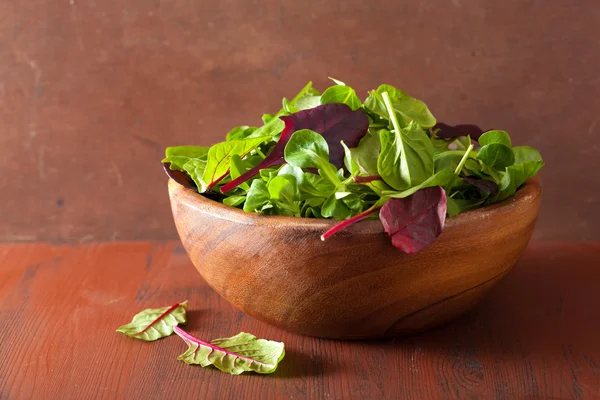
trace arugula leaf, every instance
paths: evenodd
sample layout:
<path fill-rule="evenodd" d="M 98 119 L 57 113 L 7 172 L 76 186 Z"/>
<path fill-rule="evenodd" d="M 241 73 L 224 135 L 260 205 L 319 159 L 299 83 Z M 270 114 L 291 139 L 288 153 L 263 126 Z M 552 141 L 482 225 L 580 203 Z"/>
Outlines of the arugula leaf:
<path fill-rule="evenodd" d="M 284 164 L 284 150 L 293 133 L 299 130 L 308 129 L 317 132 L 323 136 L 329 145 L 331 163 L 338 167 L 343 164 L 344 150 L 340 143 L 342 140 L 351 147 L 356 146 L 368 130 L 368 119 L 363 110 L 352 111 L 346 104 L 325 104 L 312 109 L 301 111 L 281 118 L 285 123 L 285 128 L 275 146 L 262 162 L 255 166 L 239 177 L 224 185 L 221 189 L 222 193 L 226 193 L 255 175 L 261 170 L 276 165 Z"/>
<path fill-rule="evenodd" d="M 353 110 L 357 110 L 362 107 L 362 103 L 356 94 L 355 90 L 348 86 L 339 85 L 330 87 L 324 91 L 320 98 L 321 104 L 340 103 L 346 104 Z"/>
<path fill-rule="evenodd" d="M 378 87 L 376 91 L 370 91 L 368 97 L 365 101 L 364 106 L 374 113 L 385 119 L 389 119 L 389 112 L 383 98 L 383 93 L 388 93 L 394 111 L 402 116 L 402 125 L 406 126 L 409 122 L 414 121 L 424 129 L 432 128 L 436 124 L 436 120 L 423 102 L 390 85 L 384 84 Z"/>
<path fill-rule="evenodd" d="M 511 148 L 503 144 L 497 143 L 493 143 L 484 146 L 478 151 L 477 158 L 487 165 L 494 168 L 499 169 L 507 167 L 513 164 L 515 160 L 515 158 Z"/>
<path fill-rule="evenodd" d="M 392 243 L 395 247 L 408 254 L 413 254 L 432 244 L 442 231 L 445 221 L 447 205 L 445 191 L 438 186 L 420 190 L 408 197 L 388 200 L 379 212 L 380 218 L 385 231 L 392 239 Z"/>
<path fill-rule="evenodd" d="M 187 300 L 173 305 L 169 307 L 165 307 L 156 309 L 147 309 L 135 315 L 131 323 L 122 326 L 117 329 L 117 332 L 122 333 L 130 337 L 147 341 L 153 341 L 171 335 L 175 327 L 179 324 L 185 324 L 186 320 L 186 310 L 188 306 Z"/>
<path fill-rule="evenodd" d="M 279 363 L 285 355 L 284 343 L 260 339 L 250 334 L 242 332 L 232 337 L 216 339 L 209 343 L 196 338 L 177 327 L 174 332 L 188 345 L 188 349 L 177 358 L 188 364 L 197 364 L 203 367 L 213 365 L 220 370 L 235 375 L 248 371 L 252 371 L 262 374 L 269 374 L 275 371 Z"/>
<path fill-rule="evenodd" d="M 411 122 L 404 130 L 400 128 L 390 102 L 388 95 L 384 92 L 383 97 L 389 112 L 395 131 L 380 130 L 381 152 L 378 159 L 377 170 L 385 182 L 397 190 L 404 190 L 423 182 L 433 175 L 434 170 L 433 153 L 433 147 L 429 138 L 415 122 Z"/>
<path fill-rule="evenodd" d="M 235 155 L 244 156 L 252 150 L 258 145 L 263 142 L 270 139 L 269 137 L 255 137 L 242 140 L 233 140 L 219 143 L 210 147 L 207 156 L 206 166 L 201 180 L 208 183 L 207 188 L 209 189 L 216 184 L 229 173 L 231 156 Z"/>

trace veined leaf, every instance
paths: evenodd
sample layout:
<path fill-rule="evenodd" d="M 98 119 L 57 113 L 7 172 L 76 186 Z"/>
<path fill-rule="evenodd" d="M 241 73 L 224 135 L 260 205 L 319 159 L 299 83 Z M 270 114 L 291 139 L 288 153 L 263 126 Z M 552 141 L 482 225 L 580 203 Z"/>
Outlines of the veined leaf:
<path fill-rule="evenodd" d="M 445 191 L 441 187 L 437 186 L 420 190 L 408 197 L 400 199 L 389 199 L 380 210 L 380 219 L 386 232 L 392 239 L 392 244 L 405 253 L 413 254 L 432 244 L 442 231 L 445 222 L 447 203 Z"/>
<path fill-rule="evenodd" d="M 321 104 L 340 103 L 348 105 L 352 110 L 356 110 L 361 108 L 362 104 L 356 93 L 354 89 L 348 86 L 342 85 L 339 85 L 330 87 L 324 91 L 320 98 Z"/>
<path fill-rule="evenodd" d="M 234 155 L 244 156 L 258 145 L 263 142 L 271 138 L 267 136 L 262 137 L 255 137 L 242 140 L 233 140 L 219 143 L 212 146 L 208 152 L 206 166 L 201 179 L 208 184 L 208 188 L 213 186 L 226 176 L 230 168 L 230 159 Z"/>
<path fill-rule="evenodd" d="M 368 118 L 362 109 L 352 111 L 346 104 L 325 104 L 308 110 L 304 110 L 281 118 L 286 124 L 278 142 L 264 160 L 239 177 L 224 185 L 221 189 L 222 193 L 228 192 L 257 174 L 260 170 L 285 163 L 284 152 L 287 144 L 294 132 L 306 129 L 319 133 L 328 142 L 330 162 L 337 167 L 343 166 L 344 150 L 340 143 L 342 139 L 349 147 L 355 147 L 368 130 Z"/>
<path fill-rule="evenodd" d="M 174 332 L 183 339 L 189 347 L 178 359 L 183 361 L 187 364 L 196 364 L 204 367 L 213 365 L 220 370 L 234 375 L 238 375 L 246 371 L 252 371 L 262 374 L 269 374 L 275 371 L 279 363 L 285 355 L 284 343 L 260 339 L 252 335 L 242 332 L 232 337 L 216 339 L 209 343 L 196 338 L 177 327 Z"/>
<path fill-rule="evenodd" d="M 156 309 L 147 309 L 135 315 L 131 323 L 122 326 L 117 329 L 117 332 L 122 333 L 130 337 L 147 341 L 153 341 L 171 335 L 174 329 L 177 325 L 186 323 L 186 311 L 188 304 L 186 300 L 185 302 L 175 304 L 169 307 L 165 307 Z"/>
<path fill-rule="evenodd" d="M 364 104 L 365 107 L 381 117 L 389 120 L 389 115 L 383 99 L 383 93 L 387 92 L 391 100 L 392 107 L 396 113 L 400 114 L 402 121 L 402 125 L 406 126 L 410 121 L 414 121 L 420 125 L 423 129 L 428 129 L 432 127 L 436 124 L 436 120 L 424 102 L 410 96 L 404 92 L 390 85 L 384 84 L 378 87 L 377 90 L 369 92 L 369 95 Z"/>

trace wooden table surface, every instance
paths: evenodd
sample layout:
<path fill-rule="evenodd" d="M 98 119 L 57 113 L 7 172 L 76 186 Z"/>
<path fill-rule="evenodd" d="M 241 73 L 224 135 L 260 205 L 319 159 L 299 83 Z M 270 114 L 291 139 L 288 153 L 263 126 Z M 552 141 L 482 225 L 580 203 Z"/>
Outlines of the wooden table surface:
<path fill-rule="evenodd" d="M 287 333 L 243 315 L 215 294 L 197 274 L 179 243 L 119 242 L 70 247 L 44 244 L 0 244 L 0 399 L 42 398 L 53 399 L 138 399 L 161 398 L 177 399 L 248 398 L 332 399 L 437 398 L 600 398 L 600 243 L 532 243 L 517 267 L 473 312 L 446 326 L 417 336 L 381 341 L 348 342 L 310 338 Z M 187 331 L 203 339 L 230 336 L 244 330 L 259 337 L 286 342 L 286 355 L 275 374 L 230 376 L 215 369 L 187 365 L 176 359 L 187 347 L 176 335 L 152 343 L 139 341 L 117 334 L 114 330 L 143 308 L 164 306 L 188 299 L 190 304 Z"/>

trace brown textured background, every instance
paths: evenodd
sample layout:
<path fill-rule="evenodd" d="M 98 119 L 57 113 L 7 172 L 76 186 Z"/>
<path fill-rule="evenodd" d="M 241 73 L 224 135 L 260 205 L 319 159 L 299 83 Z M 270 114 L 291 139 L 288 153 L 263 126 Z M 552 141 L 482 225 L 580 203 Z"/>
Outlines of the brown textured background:
<path fill-rule="evenodd" d="M 487 128 L 504 128 L 512 134 L 514 142 L 539 147 L 548 165 L 543 169 L 544 199 L 536 237 L 542 239 L 600 240 L 600 151 L 596 139 L 600 130 L 600 7 L 597 0 L 511 0 L 496 2 L 482 0 L 378 1 L 369 0 L 282 2 L 273 0 L 175 1 L 4 0 L 0 4 L 0 240 L 84 241 L 110 239 L 164 239 L 176 237 L 168 202 L 165 177 L 159 164 L 165 145 L 208 144 L 220 139 L 232 125 L 259 123 L 261 113 L 278 111 L 282 96 L 292 96 L 310 79 L 323 88 L 328 74 L 343 80 L 363 92 L 382 83 L 391 83 L 426 101 L 438 119 L 449 123 L 472 122 Z"/>

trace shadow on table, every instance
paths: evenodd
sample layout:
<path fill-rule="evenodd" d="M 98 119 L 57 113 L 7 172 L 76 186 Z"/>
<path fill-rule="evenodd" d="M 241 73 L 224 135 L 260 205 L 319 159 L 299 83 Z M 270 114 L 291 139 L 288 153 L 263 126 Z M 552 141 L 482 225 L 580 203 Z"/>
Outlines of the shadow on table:
<path fill-rule="evenodd" d="M 487 294 L 479 305 L 466 315 L 437 329 L 418 335 L 395 339 L 394 343 L 407 343 L 427 349 L 456 348 L 463 350 L 467 353 L 512 354 L 530 357 L 569 357 L 568 353 L 578 353 L 582 355 L 600 354 L 600 343 L 597 339 L 600 335 L 600 291 L 597 286 L 600 281 L 600 247 L 592 244 L 537 244 L 527 252 L 511 273 Z"/>

